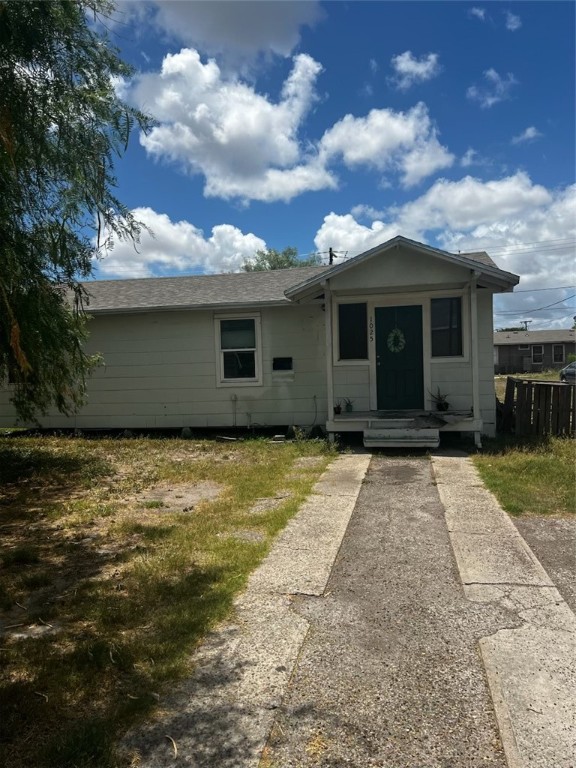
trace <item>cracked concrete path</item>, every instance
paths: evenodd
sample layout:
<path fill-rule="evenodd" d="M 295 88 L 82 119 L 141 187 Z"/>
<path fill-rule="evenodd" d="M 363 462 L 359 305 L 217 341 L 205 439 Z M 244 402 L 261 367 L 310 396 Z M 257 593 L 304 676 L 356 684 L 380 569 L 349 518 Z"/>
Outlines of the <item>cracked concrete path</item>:
<path fill-rule="evenodd" d="M 234 617 L 209 636 L 195 656 L 196 673 L 165 703 L 159 719 L 125 738 L 124 746 L 142 768 L 183 765 L 199 768 L 436 768 L 574 768 L 574 617 L 549 577 L 492 495 L 487 492 L 468 457 L 425 456 L 349 455 L 339 457 L 325 473 L 237 601 Z"/>
<path fill-rule="evenodd" d="M 251 577 L 244 593 L 238 597 L 233 618 L 209 635 L 194 657 L 195 669 L 194 675 L 163 703 L 158 720 L 131 733 L 123 740 L 122 747 L 129 759 L 142 768 L 183 765 L 199 768 L 254 768 L 259 765 L 262 752 L 309 626 L 308 622 L 292 610 L 293 596 L 299 594 L 322 596 L 371 458 L 367 455 L 343 455 L 328 467 L 299 511 L 277 538 L 272 551 Z"/>
<path fill-rule="evenodd" d="M 544 569 L 495 498 L 483 485 L 471 461 L 462 457 L 434 456 L 432 460 L 440 497 L 445 508 L 447 525 L 467 598 L 477 604 L 500 606 L 517 616 L 521 623 L 515 628 L 501 630 L 480 640 L 480 647 L 487 673 L 509 768 L 573 768 L 576 764 L 576 618 Z"/>
<path fill-rule="evenodd" d="M 268 768 L 332 768 L 350 766 L 357 768 L 505 768 L 506 764 L 484 667 L 478 650 L 478 640 L 504 627 L 518 627 L 521 621 L 504 606 L 469 602 L 462 589 L 429 457 L 374 455 L 326 590 L 321 598 L 300 597 L 293 606 L 311 625 L 276 720 L 262 765 Z"/>

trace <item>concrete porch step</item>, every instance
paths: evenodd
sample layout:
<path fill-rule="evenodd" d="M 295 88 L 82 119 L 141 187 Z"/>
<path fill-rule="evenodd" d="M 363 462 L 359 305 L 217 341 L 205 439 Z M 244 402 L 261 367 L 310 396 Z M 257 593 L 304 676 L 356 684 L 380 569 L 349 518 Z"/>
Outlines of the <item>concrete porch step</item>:
<path fill-rule="evenodd" d="M 398 427 L 394 428 L 365 429 L 363 433 L 363 440 L 364 446 L 368 448 L 377 447 L 421 447 L 438 448 L 440 441 L 439 430 L 427 428 L 422 429 Z"/>

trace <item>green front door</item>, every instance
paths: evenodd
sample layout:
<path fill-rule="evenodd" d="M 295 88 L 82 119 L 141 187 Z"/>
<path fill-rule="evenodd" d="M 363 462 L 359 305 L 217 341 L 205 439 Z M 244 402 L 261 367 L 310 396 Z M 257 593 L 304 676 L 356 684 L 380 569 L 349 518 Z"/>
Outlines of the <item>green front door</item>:
<path fill-rule="evenodd" d="M 377 406 L 379 410 L 401 410 L 422 408 L 424 403 L 423 374 L 422 306 L 399 306 L 397 307 L 376 307 L 375 312 L 377 395 Z"/>

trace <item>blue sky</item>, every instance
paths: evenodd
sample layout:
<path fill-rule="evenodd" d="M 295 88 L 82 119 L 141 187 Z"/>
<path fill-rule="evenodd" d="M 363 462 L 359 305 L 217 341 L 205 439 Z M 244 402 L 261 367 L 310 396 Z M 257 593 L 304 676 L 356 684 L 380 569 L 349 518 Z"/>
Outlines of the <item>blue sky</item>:
<path fill-rule="evenodd" d="M 521 275 L 520 293 L 497 298 L 495 325 L 499 327 L 530 321 L 529 328 L 570 327 L 575 310 L 576 187 L 575 182 L 575 4 L 571 2 L 285 2 L 281 0 L 212 0 L 208 2 L 121 0 L 108 30 L 122 57 L 135 67 L 135 77 L 117 86 L 123 98 L 155 117 L 156 124 L 148 136 L 134 135 L 127 153 L 117 165 L 119 196 L 156 235 L 144 236 L 138 250 L 119 242 L 97 266 L 97 278 L 188 274 L 237 270 L 257 249 L 295 246 L 301 255 L 333 249 L 348 258 L 399 234 L 454 252 L 486 249 L 501 267 Z"/>

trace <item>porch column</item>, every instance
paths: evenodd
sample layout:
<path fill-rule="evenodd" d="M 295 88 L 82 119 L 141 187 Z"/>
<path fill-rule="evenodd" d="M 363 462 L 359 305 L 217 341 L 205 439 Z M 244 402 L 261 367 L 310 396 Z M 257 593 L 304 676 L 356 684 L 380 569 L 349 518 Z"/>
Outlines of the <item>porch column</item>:
<path fill-rule="evenodd" d="M 480 274 L 475 271 L 470 282 L 471 348 L 472 374 L 473 414 L 474 421 L 481 419 L 480 405 L 479 382 L 479 360 L 478 337 L 478 317 L 477 294 L 477 279 Z M 481 447 L 480 433 L 475 431 L 475 442 L 477 447 Z"/>
<path fill-rule="evenodd" d="M 326 349 L 327 403 L 327 421 L 331 421 L 333 417 L 334 396 L 333 375 L 332 352 L 333 321 L 332 314 L 332 296 L 328 280 L 322 284 L 324 289 L 325 307 L 325 329 Z"/>

